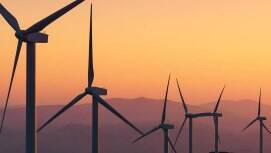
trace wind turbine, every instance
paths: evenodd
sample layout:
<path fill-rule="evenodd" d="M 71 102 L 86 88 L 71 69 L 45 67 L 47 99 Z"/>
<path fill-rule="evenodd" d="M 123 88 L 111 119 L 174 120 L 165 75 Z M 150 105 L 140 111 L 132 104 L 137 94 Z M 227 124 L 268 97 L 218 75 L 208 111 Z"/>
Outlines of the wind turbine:
<path fill-rule="evenodd" d="M 85 0 L 76 0 L 68 5 L 45 18 L 25 30 L 21 30 L 21 29 L 16 18 L 0 3 L 0 13 L 11 27 L 15 30 L 15 35 L 18 40 L 17 48 L 11 78 L 4 110 L 3 116 L 2 118 L 0 131 L 1 133 L 2 129 L 9 100 L 10 95 L 14 77 L 15 75 L 17 65 L 19 58 L 22 45 L 23 41 L 27 44 L 26 57 L 26 112 L 26 148 L 25 146 L 26 153 L 36 153 L 36 144 L 35 121 L 35 105 L 36 101 L 35 96 L 35 90 L 36 84 L 35 80 L 36 58 L 36 43 L 48 43 L 48 35 L 40 32 L 42 30 L 52 23 L 60 17 L 84 1 Z"/>
<path fill-rule="evenodd" d="M 174 125 L 168 124 L 165 123 L 166 115 L 167 99 L 169 86 L 170 80 L 170 76 L 169 76 L 166 90 L 166 94 L 165 96 L 163 110 L 161 119 L 161 123 L 160 124 L 149 131 L 147 132 L 146 133 L 135 140 L 134 139 L 134 143 L 151 134 L 159 130 L 162 130 L 164 134 L 164 153 L 168 153 L 169 148 L 168 145 L 169 143 L 171 147 L 175 153 L 176 153 L 176 151 L 173 144 L 168 135 L 168 132 L 169 130 L 174 128 Z"/>
<path fill-rule="evenodd" d="M 215 142 L 214 146 L 215 150 L 215 153 L 218 153 L 218 144 L 220 140 L 219 139 L 218 122 L 218 118 L 223 116 L 222 115 L 222 114 L 217 112 L 225 87 L 225 85 L 223 88 L 220 94 L 213 112 L 194 113 L 190 113 L 188 110 L 188 108 L 185 101 L 179 84 L 178 79 L 176 79 L 178 89 L 182 103 L 185 113 L 185 117 L 178 132 L 175 142 L 175 145 L 180 136 L 187 119 L 189 120 L 189 153 L 192 153 L 193 145 L 193 119 L 200 118 L 208 117 L 212 117 L 214 122 L 215 130 Z"/>
<path fill-rule="evenodd" d="M 260 90 L 259 100 L 258 107 L 258 112 L 257 117 L 248 124 L 242 131 L 245 131 L 247 129 L 257 121 L 259 121 L 260 133 L 259 142 L 260 140 L 259 149 L 259 153 L 263 153 L 263 127 L 270 135 L 271 133 L 270 131 L 264 123 L 264 120 L 268 119 L 266 117 L 261 115 L 261 88 Z"/>
<path fill-rule="evenodd" d="M 99 148 L 98 139 L 98 104 L 102 105 L 111 112 L 122 120 L 137 132 L 142 135 L 144 133 L 129 121 L 114 108 L 107 102 L 99 96 L 103 95 L 107 95 L 107 90 L 102 88 L 92 86 L 92 85 L 94 78 L 93 57 L 92 31 L 92 6 L 91 4 L 90 22 L 90 26 L 89 45 L 89 54 L 88 75 L 88 85 L 86 89 L 72 100 L 60 110 L 52 117 L 39 128 L 38 131 L 39 132 L 54 120 L 74 105 L 80 101 L 80 100 L 88 95 L 92 95 L 92 153 L 98 153 L 98 146 Z"/>

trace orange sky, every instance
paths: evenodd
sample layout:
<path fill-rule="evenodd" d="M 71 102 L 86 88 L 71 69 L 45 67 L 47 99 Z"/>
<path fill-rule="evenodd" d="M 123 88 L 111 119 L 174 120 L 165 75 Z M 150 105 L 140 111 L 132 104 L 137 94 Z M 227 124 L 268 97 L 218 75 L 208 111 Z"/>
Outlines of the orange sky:
<path fill-rule="evenodd" d="M 142 96 L 154 98 L 163 98 L 167 77 L 170 72 L 173 78 L 180 77 L 184 92 L 190 103 L 195 104 L 204 103 L 217 98 L 220 89 L 226 84 L 225 99 L 231 99 L 236 100 L 246 98 L 257 99 L 259 87 L 263 87 L 263 102 L 267 104 L 271 97 L 271 83 L 270 79 L 271 73 L 271 43 L 271 19 L 270 0 L 230 0 L 226 1 L 214 0 L 172 0 L 168 1 L 162 0 L 100 0 L 94 2 L 94 27 L 95 85 L 103 86 L 108 89 L 108 98 L 115 97 L 135 97 Z M 54 104 L 65 103 L 86 87 L 89 10 L 90 0 L 87 1 L 67 14 L 45 30 L 49 35 L 49 43 L 37 45 L 37 104 Z M 25 28 L 63 6 L 72 1 L 50 0 L 43 1 L 27 0 L 13 1 L 9 0 L 0 0 L 17 18 L 22 28 Z M 1 76 L 0 85 L 0 98 L 3 102 L 6 95 L 17 42 L 14 36 L 14 32 L 1 17 L 0 19 L 0 62 L 0 72 Z M 23 104 L 25 96 L 25 45 L 22 51 L 11 99 L 13 104 Z M 175 80 L 172 80 L 169 98 L 176 100 L 178 96 Z"/>

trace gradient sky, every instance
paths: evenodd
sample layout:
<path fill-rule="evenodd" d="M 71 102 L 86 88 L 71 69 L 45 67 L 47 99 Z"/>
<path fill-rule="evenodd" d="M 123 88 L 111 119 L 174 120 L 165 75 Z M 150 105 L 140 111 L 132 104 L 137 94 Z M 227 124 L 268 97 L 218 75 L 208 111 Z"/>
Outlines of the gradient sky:
<path fill-rule="evenodd" d="M 271 79 L 271 27 L 271 0 L 265 0 L 258 1 L 250 0 L 171 0 L 98 0 L 94 2 L 94 33 L 95 79 L 94 84 L 108 89 L 108 98 L 117 97 L 126 97 L 131 98 L 138 97 L 163 98 L 168 74 L 172 74 L 172 79 L 169 98 L 177 101 L 178 95 L 175 80 L 176 76 L 180 78 L 186 99 L 192 104 L 204 103 L 216 99 L 223 85 L 227 85 L 224 98 L 236 100 L 243 99 L 257 99 L 260 86 L 263 90 L 263 103 L 271 103 Z M 37 104 L 61 104 L 65 103 L 86 87 L 87 75 L 88 35 L 90 0 L 85 2 L 48 27 L 43 31 L 49 34 L 49 43 L 37 45 Z M 70 2 L 65 0 L 48 0 L 44 1 L 28 0 L 0 0 L 17 18 L 22 28 L 26 28 L 37 21 Z M 14 58 L 15 50 L 17 41 L 14 36 L 14 32 L 2 18 L 0 18 L 0 77 L 0 100 L 4 102 L 8 87 L 8 83 Z M 12 104 L 25 104 L 25 45 L 20 60 L 11 99 Z"/>

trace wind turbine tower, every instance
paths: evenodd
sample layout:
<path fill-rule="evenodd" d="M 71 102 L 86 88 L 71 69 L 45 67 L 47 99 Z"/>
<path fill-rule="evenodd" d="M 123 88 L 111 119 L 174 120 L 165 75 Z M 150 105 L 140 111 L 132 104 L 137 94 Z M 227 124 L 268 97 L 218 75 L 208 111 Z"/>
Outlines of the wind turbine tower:
<path fill-rule="evenodd" d="M 127 124 L 137 132 L 142 135 L 144 133 L 139 129 L 122 115 L 114 108 L 107 102 L 103 99 L 101 97 L 102 95 L 106 95 L 107 94 L 107 90 L 103 88 L 97 87 L 92 86 L 94 78 L 93 57 L 93 50 L 92 33 L 93 35 L 92 28 L 92 4 L 91 7 L 90 20 L 89 49 L 89 53 L 88 74 L 88 83 L 86 88 L 83 92 L 78 95 L 60 110 L 46 122 L 38 129 L 38 133 L 63 113 L 69 109 L 74 105 L 80 101 L 82 99 L 88 95 L 92 96 L 92 153 L 97 153 L 99 152 L 98 129 L 98 104 L 102 105 Z"/>
<path fill-rule="evenodd" d="M 36 121 L 35 115 L 36 93 L 35 94 L 36 82 L 36 43 L 48 43 L 48 35 L 40 32 L 41 31 L 60 17 L 65 14 L 85 0 L 77 0 L 61 9 L 49 16 L 43 19 L 25 30 L 21 30 L 21 29 L 16 18 L 0 3 L 0 13 L 11 27 L 16 31 L 15 35 L 18 40 L 17 48 L 15 58 L 12 74 L 9 87 L 2 120 L 1 125 L 0 132 L 2 131 L 3 125 L 8 104 L 12 86 L 16 70 L 17 65 L 19 58 L 22 45 L 23 41 L 27 44 L 26 57 L 26 140 L 25 153 L 35 153 L 37 148 L 36 147 L 36 138 L 35 119 Z"/>
<path fill-rule="evenodd" d="M 146 133 L 135 140 L 133 141 L 136 142 L 149 135 L 159 130 L 162 130 L 164 135 L 164 153 L 168 153 L 169 148 L 168 144 L 170 144 L 171 147 L 174 152 L 177 153 L 173 144 L 171 140 L 170 139 L 168 134 L 169 130 L 174 128 L 174 125 L 168 124 L 165 123 L 166 116 L 167 100 L 169 86 L 170 80 L 170 76 L 169 76 L 167 85 L 165 97 L 164 102 L 163 110 L 161 118 L 161 122 L 160 124 L 149 131 L 147 132 Z"/>
<path fill-rule="evenodd" d="M 259 122 L 259 127 L 260 129 L 259 134 L 260 132 L 259 141 L 259 153 L 263 153 L 263 129 L 264 129 L 270 134 L 271 134 L 270 130 L 267 127 L 264 123 L 264 122 L 267 118 L 266 117 L 261 115 L 261 88 L 260 91 L 258 106 L 258 112 L 257 117 L 253 120 L 242 130 L 243 132 L 247 129 L 257 121 Z"/>
<path fill-rule="evenodd" d="M 175 146 L 180 136 L 184 126 L 187 120 L 188 120 L 189 124 L 189 153 L 192 153 L 193 151 L 193 119 L 200 118 L 204 118 L 209 117 L 213 118 L 215 129 L 215 141 L 214 145 L 215 153 L 218 153 L 219 147 L 218 149 L 219 137 L 218 118 L 223 116 L 222 115 L 222 114 L 218 112 L 218 108 L 225 88 L 225 85 L 221 92 L 218 99 L 215 107 L 213 112 L 194 113 L 190 113 L 187 106 L 179 84 L 178 79 L 176 79 L 178 89 L 184 110 L 185 114 L 185 117 L 178 132 L 174 145 L 175 143 Z"/>

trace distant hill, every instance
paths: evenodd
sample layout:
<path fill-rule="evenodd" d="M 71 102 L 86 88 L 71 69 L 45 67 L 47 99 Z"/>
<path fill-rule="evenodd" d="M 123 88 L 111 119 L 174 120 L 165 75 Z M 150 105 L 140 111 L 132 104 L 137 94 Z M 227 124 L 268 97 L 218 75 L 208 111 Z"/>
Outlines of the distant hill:
<path fill-rule="evenodd" d="M 82 105 L 77 105 L 68 111 L 56 120 L 44 130 L 38 134 L 38 147 L 39 153 L 89 153 L 91 148 L 91 104 L 84 104 Z M 219 111 L 223 113 L 223 117 L 220 121 L 220 135 L 222 139 L 222 143 L 221 147 L 223 150 L 241 153 L 258 153 L 258 125 L 256 124 L 242 134 L 241 130 L 250 120 L 254 118 L 257 112 L 257 104 L 255 101 L 247 100 L 233 101 L 227 100 L 222 102 Z M 101 106 L 99 114 L 100 120 L 99 126 L 100 126 L 100 153 L 162 153 L 162 133 L 158 132 L 133 145 L 131 141 L 139 135 L 117 118 Z M 149 99 L 145 98 L 127 99 L 116 98 L 107 100 L 132 122 L 145 131 L 151 128 L 160 122 L 162 107 L 162 100 Z M 21 106 L 8 109 L 5 127 L 2 136 L 0 136 L 0 153 L 24 153 L 24 125 L 25 109 Z M 213 149 L 213 138 L 214 136 L 212 119 L 196 119 L 194 125 L 194 153 L 206 153 Z M 167 122 L 175 125 L 176 129 L 170 132 L 172 139 L 175 139 L 176 133 L 183 118 L 183 108 L 179 102 L 169 101 L 167 116 Z M 44 122 L 63 106 L 38 106 L 37 111 L 38 125 Z M 209 103 L 195 106 L 188 105 L 189 111 L 194 112 L 208 111 L 212 112 L 215 105 L 214 101 Z M 179 153 L 187 152 L 187 127 L 185 127 L 182 137 L 176 146 Z M 270 153 L 271 149 L 269 143 L 271 140 L 271 136 L 265 133 L 265 151 Z M 271 116 L 271 106 L 267 105 L 262 105 L 263 111 L 267 118 Z M 266 120 L 266 124 L 271 128 L 270 120 Z"/>

